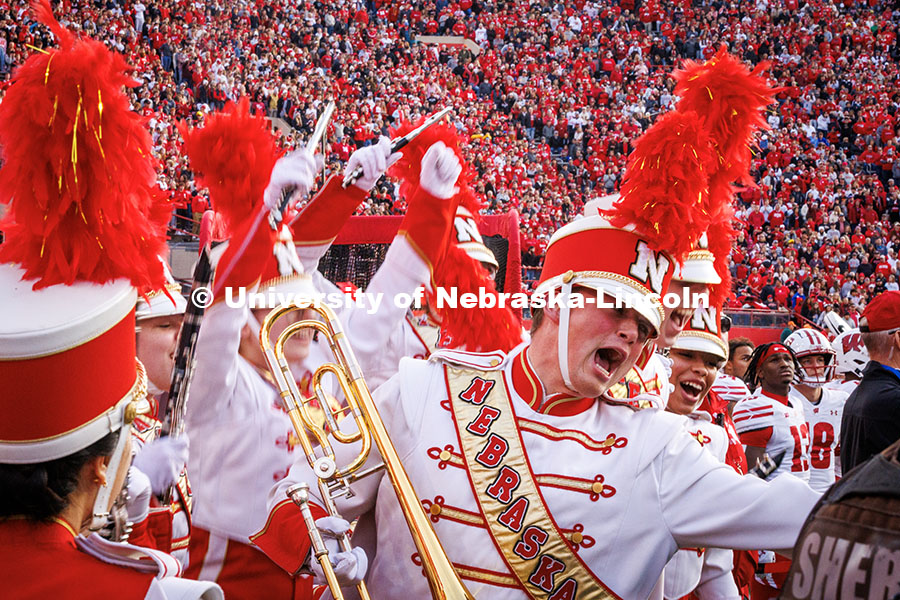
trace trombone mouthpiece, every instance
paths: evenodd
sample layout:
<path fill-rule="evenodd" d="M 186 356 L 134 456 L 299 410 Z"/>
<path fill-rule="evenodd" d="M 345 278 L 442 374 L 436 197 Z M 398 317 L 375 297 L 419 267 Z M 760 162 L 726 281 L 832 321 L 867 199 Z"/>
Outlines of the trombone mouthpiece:
<path fill-rule="evenodd" d="M 288 498 L 299 504 L 308 502 L 309 498 L 309 485 L 305 482 L 301 482 L 288 488 L 285 493 Z"/>

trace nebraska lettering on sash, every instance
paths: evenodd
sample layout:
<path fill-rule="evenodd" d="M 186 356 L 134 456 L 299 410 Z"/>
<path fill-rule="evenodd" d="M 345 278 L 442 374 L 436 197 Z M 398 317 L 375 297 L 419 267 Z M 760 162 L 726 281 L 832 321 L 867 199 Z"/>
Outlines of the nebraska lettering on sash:
<path fill-rule="evenodd" d="M 554 522 L 541 494 L 529 465 L 507 388 L 501 371 L 477 371 L 448 366 L 444 367 L 449 397 L 462 453 L 479 508 L 502 557 L 524 591 L 532 598 L 546 600 L 573 600 L 579 597 L 604 600 L 618 599 L 583 563 Z"/>
<path fill-rule="evenodd" d="M 473 421 L 468 424 L 466 428 L 469 432 L 483 437 L 489 430 L 491 424 L 496 418 L 500 416 L 500 411 L 494 407 L 486 406 L 482 406 L 478 415 Z"/>
<path fill-rule="evenodd" d="M 459 398 L 467 402 L 478 405 L 482 404 L 485 398 L 490 392 L 496 382 L 486 380 L 479 377 L 475 377 L 464 391 L 459 394 Z"/>

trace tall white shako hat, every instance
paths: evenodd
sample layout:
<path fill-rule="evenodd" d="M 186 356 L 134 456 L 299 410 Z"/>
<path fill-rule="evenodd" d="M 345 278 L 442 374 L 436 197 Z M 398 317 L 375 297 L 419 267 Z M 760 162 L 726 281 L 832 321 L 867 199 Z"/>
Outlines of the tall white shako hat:
<path fill-rule="evenodd" d="M 673 279 L 690 283 L 698 283 L 710 285 L 717 285 L 722 283 L 722 279 L 717 272 L 715 266 L 715 256 L 709 249 L 708 233 L 704 232 L 693 249 L 677 267 Z"/>
<path fill-rule="evenodd" d="M 479 262 L 490 265 L 499 270 L 499 265 L 492 251 L 485 245 L 473 214 L 465 207 L 459 204 L 454 217 L 454 232 L 456 244 L 467 253 L 470 257 Z"/>
<path fill-rule="evenodd" d="M 181 291 L 181 285 L 176 282 L 167 263 L 163 257 L 159 257 L 160 262 L 162 263 L 165 275 L 165 284 L 161 289 L 150 291 L 137 299 L 136 318 L 138 322 L 144 319 L 184 314 L 187 306 L 187 302 Z"/>
<path fill-rule="evenodd" d="M 728 359 L 728 346 L 722 338 L 721 323 L 722 307 L 698 307 L 694 312 L 691 319 L 680 334 L 676 338 L 671 348 L 704 352 L 715 356 L 724 361 Z"/>
<path fill-rule="evenodd" d="M 684 257 L 682 262 L 677 262 L 673 279 L 690 283 L 698 283 L 710 285 L 717 285 L 723 282 L 716 270 L 714 254 L 709 250 L 709 241 L 707 232 L 703 232 L 693 249 Z M 594 203 L 602 210 L 609 210 L 615 202 L 619 202 L 620 194 L 612 194 L 590 202 L 585 207 L 585 214 Z"/>
<path fill-rule="evenodd" d="M 165 247 L 165 224 L 171 211 L 158 193 L 150 136 L 121 88 L 130 81 L 126 61 L 95 40 L 75 37 L 53 18 L 48 2 L 35 6 L 36 17 L 56 35 L 61 48 L 31 55 L 18 69 L 0 108 L 0 201 L 9 205 L 0 227 L 7 236 L 0 249 L 0 464 L 38 464 L 66 457 L 117 431 L 123 431 L 109 463 L 110 474 L 118 471 L 129 436 L 123 429 L 135 418 L 137 403 L 146 393 L 147 379 L 135 353 L 135 305 L 138 294 L 164 286 L 163 268 L 156 257 Z M 105 525 L 114 476 L 100 489 L 93 508 L 92 530 Z"/>
<path fill-rule="evenodd" d="M 675 269 L 675 260 L 664 252 L 652 250 L 647 240 L 630 227 L 620 228 L 614 226 L 598 212 L 611 206 L 611 198 L 606 197 L 585 205 L 585 216 L 562 227 L 552 235 L 548 246 L 540 279 L 534 294 L 547 294 L 552 291 L 566 298 L 576 286 L 590 288 L 614 298 L 628 299 L 635 310 L 650 323 L 656 335 L 659 331 L 665 316 L 661 298 L 667 291 Z M 561 373 L 566 386 L 572 388 L 568 367 L 568 343 L 570 308 L 567 302 L 561 302 L 558 341 L 558 357 Z"/>

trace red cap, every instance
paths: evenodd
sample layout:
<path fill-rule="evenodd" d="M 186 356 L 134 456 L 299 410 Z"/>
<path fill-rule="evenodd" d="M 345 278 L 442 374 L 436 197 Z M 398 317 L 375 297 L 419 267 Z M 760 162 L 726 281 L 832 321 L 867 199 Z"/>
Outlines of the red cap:
<path fill-rule="evenodd" d="M 893 329 L 900 328 L 900 291 L 886 291 L 874 298 L 863 311 L 860 326 L 860 332 L 871 332 L 888 331 Z"/>

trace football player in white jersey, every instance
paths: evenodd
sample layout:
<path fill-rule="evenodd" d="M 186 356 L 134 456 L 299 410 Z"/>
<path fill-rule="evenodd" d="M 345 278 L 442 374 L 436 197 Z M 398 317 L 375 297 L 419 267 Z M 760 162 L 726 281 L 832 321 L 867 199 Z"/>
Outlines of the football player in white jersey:
<path fill-rule="evenodd" d="M 791 384 L 800 368 L 792 351 L 782 344 L 776 342 L 761 345 L 755 349 L 744 380 L 755 394 L 737 403 L 734 413 L 735 426 L 746 448 L 748 463 L 752 468 L 766 454 L 776 461 L 781 452 L 785 453 L 778 467 L 769 477 L 788 472 L 806 481 L 809 481 L 809 434 L 802 408 L 798 400 L 788 398 Z"/>
<path fill-rule="evenodd" d="M 766 454 L 779 465 L 766 479 L 788 472 L 804 481 L 809 481 L 810 444 L 808 428 L 800 400 L 790 397 L 790 388 L 796 374 L 802 369 L 792 351 L 780 342 L 762 344 L 754 350 L 744 380 L 755 394 L 738 402 L 734 411 L 735 426 L 746 449 L 748 464 L 753 468 Z M 760 550 L 756 578 L 751 584 L 751 596 L 755 599 L 776 598 L 790 568 L 790 560 L 769 550 Z"/>
<path fill-rule="evenodd" d="M 836 458 L 839 454 L 841 416 L 848 394 L 842 391 L 824 388 L 826 384 L 834 379 L 836 357 L 831 345 L 826 337 L 819 331 L 807 328 L 794 331 L 784 342 L 794 352 L 802 368 L 798 375 L 798 383 L 792 387 L 791 396 L 802 404 L 811 438 L 810 463 L 810 486 L 819 491 L 823 492 L 834 483 Z"/>

